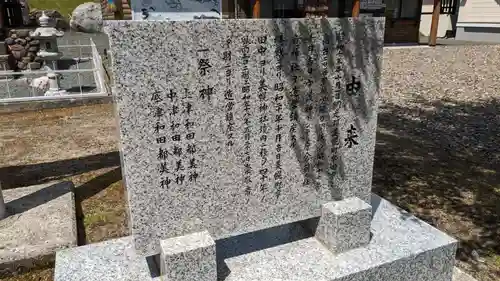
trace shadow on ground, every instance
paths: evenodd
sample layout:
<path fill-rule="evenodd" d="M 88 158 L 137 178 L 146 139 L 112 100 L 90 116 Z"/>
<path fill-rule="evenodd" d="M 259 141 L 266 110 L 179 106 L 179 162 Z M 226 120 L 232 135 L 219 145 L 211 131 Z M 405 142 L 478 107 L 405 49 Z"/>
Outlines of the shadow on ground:
<path fill-rule="evenodd" d="M 121 182 L 122 176 L 120 166 L 109 171 L 92 178 L 88 181 L 76 188 L 75 193 L 78 240 L 78 245 L 84 245 L 90 242 L 94 242 L 104 240 L 100 238 L 95 239 L 92 237 L 88 238 L 89 228 L 95 224 L 99 225 L 106 224 L 111 220 L 105 216 L 108 215 L 115 215 L 116 212 L 123 216 L 123 214 L 120 210 L 124 209 L 125 203 L 124 201 L 111 202 L 105 199 L 105 203 L 110 203 L 110 205 L 102 204 L 97 204 L 94 209 L 99 208 L 100 212 L 92 212 L 86 216 L 85 206 L 84 202 L 93 197 L 100 192 L 118 183 L 118 187 L 113 188 L 120 190 L 122 193 Z M 123 199 L 121 195 L 120 198 L 109 198 L 112 199 Z M 119 228 L 124 226 L 122 223 L 122 225 L 115 226 Z M 106 237 L 106 240 L 115 237 Z M 103 208 L 107 210 L 102 210 Z"/>
<path fill-rule="evenodd" d="M 46 163 L 4 167 L 0 169 L 0 182 L 2 182 L 2 188 L 6 189 L 43 183 L 55 180 L 59 180 L 68 177 L 104 168 L 120 165 L 119 154 L 117 151 L 112 152 L 82 157 L 73 159 L 69 159 Z"/>
<path fill-rule="evenodd" d="M 500 273 L 500 150 L 497 145 L 500 138 L 500 100 L 496 99 L 483 103 L 457 103 L 450 101 L 439 101 L 435 102 L 419 101 L 419 107 L 411 108 L 385 104 L 380 109 L 374 172 L 374 191 L 398 205 L 410 211 L 435 226 L 460 240 L 460 245 L 457 257 L 471 271 L 480 272 L 475 276 L 484 280 L 498 280 Z M 434 108 L 425 112 L 421 108 Z M 483 270 L 486 265 L 489 270 Z"/>
<path fill-rule="evenodd" d="M 78 245 L 82 245 L 99 242 L 128 235 L 125 192 L 121 182 L 122 177 L 119 158 L 119 152 L 112 152 L 53 162 L 0 168 L 0 178 L 8 188 L 39 184 L 51 181 L 72 181 L 75 185 L 75 198 L 76 220 L 78 239 Z M 20 269 L 17 276 L 6 277 L 8 281 L 52 280 L 53 276 L 53 263 L 41 265 L 28 272 Z M 42 204 L 62 194 L 60 191 L 51 189 L 36 193 L 41 198 L 33 204 Z M 35 206 L 24 206 L 23 210 Z"/>

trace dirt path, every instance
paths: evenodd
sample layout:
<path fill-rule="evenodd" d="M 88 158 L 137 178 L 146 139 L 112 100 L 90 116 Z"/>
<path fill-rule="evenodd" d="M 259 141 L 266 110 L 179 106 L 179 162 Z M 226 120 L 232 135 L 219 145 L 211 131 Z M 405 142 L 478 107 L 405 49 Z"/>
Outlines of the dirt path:
<path fill-rule="evenodd" d="M 117 133 L 111 104 L 102 104 L 89 106 L 0 115 L 0 156 L 1 154 L 0 177 L 4 188 L 23 186 L 55 180 L 72 180 L 76 187 L 76 207 L 79 245 L 98 242 L 128 234 L 125 195 L 122 185 L 119 156 L 117 149 Z M 33 271 L 13 277 L 2 279 L 12 281 L 45 281 L 52 280 L 53 268 L 47 268 Z M 24 273 L 24 269 L 19 269 L 20 273 Z"/>

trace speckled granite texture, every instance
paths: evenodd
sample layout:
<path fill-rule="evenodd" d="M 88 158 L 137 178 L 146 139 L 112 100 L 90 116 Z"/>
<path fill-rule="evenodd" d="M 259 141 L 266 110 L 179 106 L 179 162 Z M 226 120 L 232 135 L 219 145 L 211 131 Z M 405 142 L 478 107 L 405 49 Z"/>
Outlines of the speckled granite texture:
<path fill-rule="evenodd" d="M 224 281 L 270 280 L 317 281 L 368 281 L 385 281 L 389 280 L 408 281 L 450 281 L 452 277 L 457 241 L 408 213 L 404 212 L 374 194 L 372 198 L 373 214 L 371 229 L 373 236 L 368 246 L 355 249 L 339 254 L 333 254 L 314 238 L 309 238 L 224 260 L 231 272 Z"/>
<path fill-rule="evenodd" d="M 159 277 L 153 278 L 154 274 L 147 262 L 146 258 L 137 255 L 134 246 L 132 237 L 124 237 L 126 238 L 115 239 L 95 244 L 88 245 L 57 252 L 54 276 L 54 281 L 156 281 L 163 281 Z"/>
<path fill-rule="evenodd" d="M 46 184 L 3 190 L 8 216 L 0 222 L 0 273 L 4 271 L 15 271 L 17 265 L 28 268 L 42 262 L 53 261 L 56 250 L 77 246 L 76 220 L 74 194 L 73 192 L 74 186 L 72 182 L 52 182 Z"/>
<path fill-rule="evenodd" d="M 455 267 L 455 269 L 453 275 L 453 281 L 477 281 L 476 279 L 459 269 L 460 268 Z"/>
<path fill-rule="evenodd" d="M 256 234 L 246 239 L 235 239 L 232 243 L 217 241 L 217 255 L 223 259 L 223 265 L 227 267 L 225 273 L 218 276 L 218 281 L 266 281 L 270 280 L 291 281 L 387 281 L 391 280 L 406 281 L 452 281 L 454 258 L 457 245 L 455 240 L 431 226 L 374 195 L 371 200 L 373 208 L 373 218 L 371 222 L 371 231 L 373 235 L 369 245 L 339 254 L 333 254 L 313 237 L 304 235 L 304 231 L 299 224 L 292 224 L 261 236 Z M 144 258 L 134 254 L 132 238 L 128 237 L 71 249 L 57 253 L 55 276 L 55 281 L 106 281 L 110 280 L 137 281 L 161 280 L 151 278 Z M 267 236 L 279 240 L 280 235 L 290 243 L 279 242 L 266 244 Z M 284 236 L 296 235 L 296 239 Z M 247 252 L 237 252 L 244 248 Z M 462 276 L 456 272 L 457 278 Z"/>
<path fill-rule="evenodd" d="M 340 253 L 348 250 L 367 245 L 370 239 L 370 224 L 372 212 L 371 206 L 357 197 L 352 197 L 343 200 L 327 203 L 322 206 L 322 213 L 315 232 L 315 237 L 334 253 Z"/>
<path fill-rule="evenodd" d="M 217 281 L 216 249 L 215 242 L 207 231 L 205 231 L 168 239 L 161 241 L 161 273 L 163 277 L 170 281 Z"/>
<path fill-rule="evenodd" d="M 206 230 L 216 239 L 317 216 L 323 203 L 355 196 L 368 202 L 371 187 L 384 24 L 383 18 L 367 18 L 360 20 L 340 19 L 254 20 L 208 20 L 188 22 L 155 22 L 111 21 L 106 23 L 105 31 L 109 34 L 116 105 L 119 119 L 124 178 L 127 187 L 132 230 L 139 252 L 145 255 L 159 254 L 159 240 Z"/>

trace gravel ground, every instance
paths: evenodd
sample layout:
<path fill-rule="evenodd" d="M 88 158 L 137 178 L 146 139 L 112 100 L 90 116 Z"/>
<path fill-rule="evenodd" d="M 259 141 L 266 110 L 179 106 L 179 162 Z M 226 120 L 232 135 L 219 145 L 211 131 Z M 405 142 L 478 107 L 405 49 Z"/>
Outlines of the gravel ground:
<path fill-rule="evenodd" d="M 500 147 L 500 45 L 482 46 L 448 46 L 444 47 L 384 50 L 383 80 L 374 172 L 374 191 L 403 207 L 459 240 L 458 265 L 482 281 L 500 281 Z"/>
<path fill-rule="evenodd" d="M 92 58 L 91 47 L 69 47 L 80 45 L 89 45 L 91 37 L 96 45 L 101 56 L 105 55 L 103 51 L 109 47 L 106 34 L 88 34 L 76 32 L 67 32 L 64 36 L 58 39 L 58 44 L 61 46 L 60 49 L 63 53 L 63 57 L 59 60 L 57 65 L 58 69 L 68 70 L 85 69 L 92 69 L 92 62 L 84 58 Z M 29 75 L 25 74 L 24 77 L 28 79 L 6 79 L 0 78 L 0 99 L 4 98 L 13 97 L 42 96 L 45 91 L 36 90 L 28 86 L 30 80 L 42 75 Z M 85 72 L 80 74 L 74 73 L 64 74 L 60 82 L 61 88 L 67 90 L 70 94 L 91 93 L 97 91 L 94 76 L 92 72 Z"/>
<path fill-rule="evenodd" d="M 382 89 L 374 169 L 373 191 L 404 208 L 460 241 L 457 265 L 481 281 L 500 281 L 500 150 L 498 145 L 500 134 L 500 46 L 453 46 L 430 48 L 384 49 Z M 4 177 L 11 186 L 27 185 L 57 179 L 69 179 L 75 181 L 80 244 L 92 243 L 127 234 L 126 204 L 120 173 L 115 122 L 112 104 L 106 104 L 0 115 L 0 179 Z M 52 280 L 52 269 L 36 271 L 7 280 L 11 281 Z"/>

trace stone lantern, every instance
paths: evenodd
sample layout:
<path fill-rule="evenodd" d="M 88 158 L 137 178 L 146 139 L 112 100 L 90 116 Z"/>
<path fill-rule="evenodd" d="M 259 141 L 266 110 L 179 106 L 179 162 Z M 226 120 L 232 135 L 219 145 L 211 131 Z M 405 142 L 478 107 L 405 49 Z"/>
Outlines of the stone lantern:
<path fill-rule="evenodd" d="M 49 26 L 50 19 L 43 11 L 41 16 L 39 19 L 40 25 L 41 26 L 34 31 L 30 33 L 30 36 L 40 42 L 40 50 L 36 55 L 45 61 L 45 66 L 49 71 L 48 76 L 50 84 L 50 88 L 45 94 L 45 96 L 50 96 L 65 95 L 66 91 L 59 88 L 59 81 L 57 76 L 53 70 L 57 69 L 57 60 L 61 58 L 63 54 L 59 51 L 57 42 L 57 38 L 64 35 L 64 31 L 59 31 L 54 27 Z"/>
<path fill-rule="evenodd" d="M 64 31 L 58 31 L 56 28 L 49 26 L 50 19 L 43 11 L 41 17 L 39 18 L 40 26 L 34 31 L 30 33 L 30 36 L 40 42 L 40 49 L 37 55 L 43 59 L 47 64 L 50 68 L 50 63 L 54 64 L 56 60 L 62 57 L 62 53 L 58 49 L 57 38 L 64 35 Z"/>

